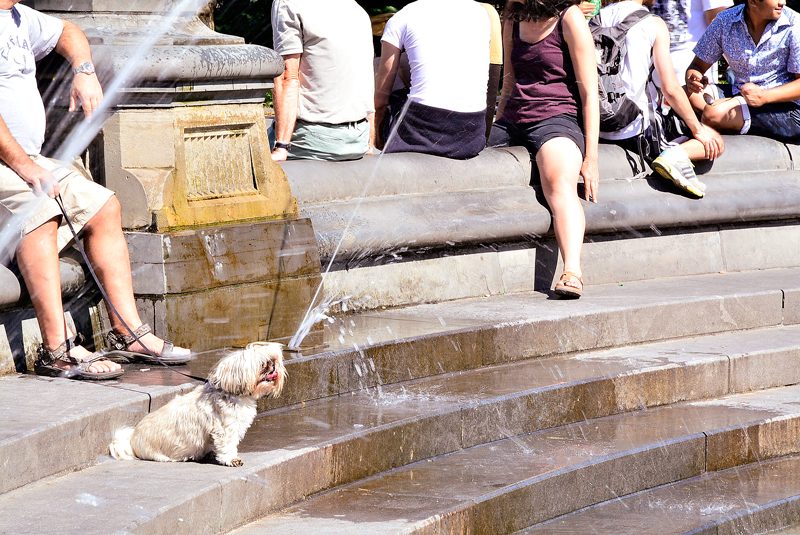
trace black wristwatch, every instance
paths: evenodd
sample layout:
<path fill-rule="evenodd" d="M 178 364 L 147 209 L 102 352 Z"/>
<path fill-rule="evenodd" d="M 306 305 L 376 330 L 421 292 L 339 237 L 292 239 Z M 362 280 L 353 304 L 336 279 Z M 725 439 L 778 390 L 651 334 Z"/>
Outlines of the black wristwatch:
<path fill-rule="evenodd" d="M 291 143 L 284 143 L 279 141 L 275 141 L 274 145 L 274 149 L 279 149 L 277 148 L 284 149 L 290 151 L 291 147 Z"/>

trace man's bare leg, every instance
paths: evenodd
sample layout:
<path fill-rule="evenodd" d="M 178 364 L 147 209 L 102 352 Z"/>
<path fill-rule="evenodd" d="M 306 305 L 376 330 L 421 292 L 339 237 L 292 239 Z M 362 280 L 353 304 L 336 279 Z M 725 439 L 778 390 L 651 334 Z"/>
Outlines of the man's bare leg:
<path fill-rule="evenodd" d="M 726 131 L 739 133 L 744 125 L 744 117 L 740 103 L 736 98 L 717 99 L 713 104 L 705 106 L 702 115 L 702 122 L 707 125 L 719 131 Z"/>
<path fill-rule="evenodd" d="M 83 228 L 83 240 L 87 255 L 103 287 L 124 321 L 132 329 L 138 328 L 142 323 L 136 307 L 133 291 L 128 248 L 121 227 L 120 203 L 113 195 Z M 141 338 L 142 342 L 157 355 L 161 355 L 165 341 L 150 333 Z M 109 316 L 114 330 L 121 334 L 129 334 L 119 318 L 109 309 Z M 130 347 L 131 351 L 143 352 L 145 348 L 135 341 Z M 172 354 L 188 355 L 190 351 L 176 346 Z"/>
<path fill-rule="evenodd" d="M 17 247 L 16 260 L 29 292 L 41 331 L 44 347 L 49 350 L 53 350 L 66 340 L 67 335 L 62 302 L 57 240 L 58 219 L 51 219 L 25 236 Z M 91 364 L 88 370 L 93 373 L 101 373 L 120 369 L 119 364 L 106 360 L 101 360 Z M 91 353 L 84 348 L 79 346 L 70 350 L 70 355 L 78 360 L 83 360 Z M 67 368 L 71 365 L 62 361 L 55 361 L 55 366 Z"/>
<path fill-rule="evenodd" d="M 708 160 L 706 153 L 705 148 L 701 142 L 695 139 L 690 139 L 679 145 L 687 154 L 690 160 L 694 161 Z"/>

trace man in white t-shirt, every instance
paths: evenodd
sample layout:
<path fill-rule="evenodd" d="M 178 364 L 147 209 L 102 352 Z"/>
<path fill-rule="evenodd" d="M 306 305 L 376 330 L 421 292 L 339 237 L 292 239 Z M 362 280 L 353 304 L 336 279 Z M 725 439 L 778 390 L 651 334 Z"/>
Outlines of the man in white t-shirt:
<path fill-rule="evenodd" d="M 67 331 L 62 304 L 58 254 L 73 239 L 56 199 L 60 200 L 75 230 L 80 232 L 90 261 L 111 301 L 127 324 L 138 331 L 141 343 L 168 362 L 177 363 L 189 361 L 189 352 L 157 338 L 139 318 L 133 294 L 128 250 L 121 226 L 120 204 L 112 192 L 40 154 L 45 132 L 45 109 L 37 87 L 35 62 L 54 50 L 68 60 L 74 73 L 70 95 L 70 112 L 81 106 L 87 118 L 97 109 L 104 95 L 95 73 L 88 41 L 82 31 L 74 24 L 40 13 L 13 0 L 0 0 L 0 161 L 0 227 L 5 241 L 10 238 L 17 242 L 10 248 L 25 282 L 38 320 L 43 342 L 38 351 L 35 372 L 44 375 L 64 375 L 71 378 L 110 379 L 122 374 L 121 366 L 99 353 L 90 353 Z M 147 350 L 138 341 L 130 341 L 119 318 L 110 314 L 114 330 L 124 342 L 124 348 L 139 353 Z"/>
<path fill-rule="evenodd" d="M 656 0 L 652 12 L 664 20 L 669 30 L 671 43 L 670 50 L 676 76 L 679 81 L 684 81 L 687 68 L 694 58 L 693 49 L 709 25 L 713 21 L 717 14 L 734 5 L 733 0 Z M 713 83 L 717 83 L 717 71 L 715 63 L 706 75 Z"/>
<path fill-rule="evenodd" d="M 472 0 L 417 0 L 403 8 L 388 21 L 382 37 L 382 54 L 377 76 L 375 101 L 376 123 L 382 124 L 387 115 L 390 93 L 398 69 L 400 56 L 403 51 L 407 52 L 411 73 L 411 86 L 405 111 L 399 114 L 396 131 L 387 142 L 384 152 L 419 152 L 454 158 L 469 158 L 478 154 L 485 146 L 487 95 L 490 58 L 491 24 L 489 15 L 483 6 Z"/>
<path fill-rule="evenodd" d="M 627 53 L 621 73 L 627 96 L 640 108 L 643 114 L 627 127 L 617 132 L 609 133 L 600 132 L 601 139 L 609 140 L 635 152 L 642 150 L 642 155 L 658 173 L 671 181 L 681 189 L 698 197 L 704 197 L 706 187 L 696 178 L 691 161 L 716 158 L 724 149 L 722 138 L 717 132 L 701 123 L 695 114 L 684 90 L 675 75 L 670 55 L 670 36 L 665 22 L 657 16 L 648 16 L 633 26 L 626 35 Z M 694 138 L 677 145 L 668 143 L 663 134 L 661 115 L 655 111 L 655 95 L 648 96 L 649 74 L 652 65 L 661 80 L 663 92 L 675 111 L 686 123 Z M 602 26 L 609 27 L 617 25 L 633 12 L 651 7 L 654 0 L 621 0 L 601 9 L 599 15 Z"/>
<path fill-rule="evenodd" d="M 368 14 L 353 0 L 275 0 L 272 6 L 273 47 L 285 60 L 285 70 L 276 80 L 273 92 L 275 112 L 275 142 L 272 157 L 276 162 L 291 159 L 348 160 L 361 158 L 365 153 L 371 152 L 374 84 L 372 31 Z"/>

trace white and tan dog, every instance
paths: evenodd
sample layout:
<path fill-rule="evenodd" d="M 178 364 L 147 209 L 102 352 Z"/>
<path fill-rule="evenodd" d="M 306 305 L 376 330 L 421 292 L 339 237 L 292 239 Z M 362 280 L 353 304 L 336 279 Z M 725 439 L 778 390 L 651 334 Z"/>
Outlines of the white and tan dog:
<path fill-rule="evenodd" d="M 282 360 L 281 344 L 255 341 L 243 349 L 235 351 L 221 360 L 212 370 L 205 385 L 201 385 L 189 392 L 175 398 L 162 407 L 146 416 L 133 428 L 124 428 L 117 431 L 109 448 L 112 456 L 121 460 L 139 459 L 169 462 L 201 460 L 212 451 L 220 464 L 239 467 L 244 463 L 238 456 L 238 445 L 257 414 L 256 400 L 264 396 L 279 397 L 284 385 L 286 373 Z"/>

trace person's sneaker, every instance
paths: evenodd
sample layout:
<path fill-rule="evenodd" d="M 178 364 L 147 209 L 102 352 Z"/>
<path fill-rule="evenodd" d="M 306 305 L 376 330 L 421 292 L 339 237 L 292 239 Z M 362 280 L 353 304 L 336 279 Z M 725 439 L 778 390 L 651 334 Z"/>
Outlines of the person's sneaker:
<path fill-rule="evenodd" d="M 694 166 L 686 153 L 681 147 L 670 147 L 662 152 L 653 162 L 653 167 L 656 172 L 662 176 L 668 179 L 681 189 L 694 195 L 701 198 L 705 195 L 706 190 L 706 186 L 698 180 L 694 170 Z"/>

